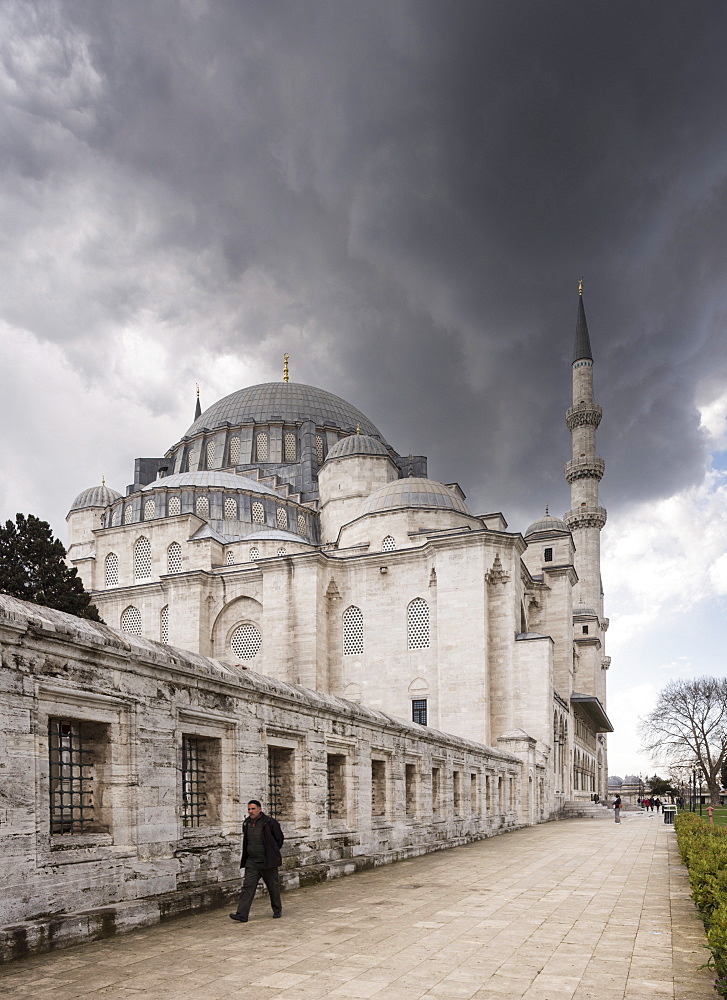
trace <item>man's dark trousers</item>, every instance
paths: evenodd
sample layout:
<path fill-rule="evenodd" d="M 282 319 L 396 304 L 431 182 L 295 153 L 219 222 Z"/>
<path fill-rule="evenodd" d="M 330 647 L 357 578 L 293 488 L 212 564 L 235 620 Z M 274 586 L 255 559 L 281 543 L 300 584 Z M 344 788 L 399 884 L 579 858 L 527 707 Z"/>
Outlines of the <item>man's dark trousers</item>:
<path fill-rule="evenodd" d="M 242 917 L 247 918 L 260 879 L 262 878 L 269 894 L 272 908 L 274 913 L 280 913 L 282 909 L 280 890 L 279 872 L 277 867 L 266 868 L 249 857 L 246 862 L 243 886 L 239 899 L 237 910 L 237 914 Z"/>

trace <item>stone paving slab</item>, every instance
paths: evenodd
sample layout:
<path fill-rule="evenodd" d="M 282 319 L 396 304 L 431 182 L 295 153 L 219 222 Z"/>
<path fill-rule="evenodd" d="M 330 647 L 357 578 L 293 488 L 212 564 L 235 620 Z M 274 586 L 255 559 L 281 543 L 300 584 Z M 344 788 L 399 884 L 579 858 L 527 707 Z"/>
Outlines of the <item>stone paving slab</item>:
<path fill-rule="evenodd" d="M 260 1000 L 360 1000 L 569 1000 L 703 1000 L 714 997 L 709 971 L 698 968 L 707 958 L 703 928 L 690 896 L 686 873 L 678 857 L 674 831 L 657 816 L 625 813 L 619 826 L 607 819 L 580 819 L 548 824 L 284 894 L 284 919 L 273 922 L 267 899 L 255 900 L 248 925 L 229 921 L 226 909 L 179 919 L 150 929 L 13 963 L 0 970 L 0 996 L 35 1000 L 135 1000 L 217 1000 L 250 997 Z"/>

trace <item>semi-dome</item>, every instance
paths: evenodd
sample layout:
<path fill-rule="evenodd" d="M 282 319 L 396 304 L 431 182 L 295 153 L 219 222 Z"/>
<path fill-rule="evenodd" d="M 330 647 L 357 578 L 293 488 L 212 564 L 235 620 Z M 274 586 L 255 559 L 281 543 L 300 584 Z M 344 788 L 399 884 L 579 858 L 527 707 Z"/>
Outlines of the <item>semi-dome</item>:
<path fill-rule="evenodd" d="M 351 456 L 369 455 L 389 457 L 389 452 L 383 443 L 375 438 L 365 434 L 356 433 L 343 438 L 334 444 L 328 453 L 327 460 Z"/>
<path fill-rule="evenodd" d="M 363 501 L 360 513 L 365 514 L 394 509 L 409 508 L 436 508 L 452 510 L 471 516 L 469 509 L 461 498 L 445 485 L 429 479 L 412 477 L 408 477 L 388 484 L 378 489 Z"/>
<path fill-rule="evenodd" d="M 213 430 L 228 423 L 232 426 L 251 423 L 265 424 L 276 419 L 291 424 L 311 420 L 319 427 L 328 426 L 345 431 L 355 431 L 358 426 L 365 434 L 381 438 L 381 434 L 373 423 L 353 405 L 328 391 L 307 385 L 289 382 L 272 382 L 244 388 L 232 393 L 213 404 L 198 417 L 185 433 L 187 437 L 204 430 Z"/>
<path fill-rule="evenodd" d="M 565 521 L 552 516 L 546 511 L 545 515 L 527 528 L 524 534 L 524 539 L 532 535 L 551 532 L 564 533 L 568 533 L 569 529 Z"/>
<path fill-rule="evenodd" d="M 232 489 L 241 490 L 280 497 L 273 489 L 251 478 L 231 473 L 215 471 L 199 471 L 180 473 L 157 479 L 141 488 L 143 492 L 161 488 L 168 489 L 190 487 Z"/>
<path fill-rule="evenodd" d="M 98 507 L 103 508 L 120 499 L 122 495 L 116 491 L 103 484 L 86 489 L 77 496 L 73 502 L 70 509 L 72 511 L 87 508 L 94 508 Z"/>

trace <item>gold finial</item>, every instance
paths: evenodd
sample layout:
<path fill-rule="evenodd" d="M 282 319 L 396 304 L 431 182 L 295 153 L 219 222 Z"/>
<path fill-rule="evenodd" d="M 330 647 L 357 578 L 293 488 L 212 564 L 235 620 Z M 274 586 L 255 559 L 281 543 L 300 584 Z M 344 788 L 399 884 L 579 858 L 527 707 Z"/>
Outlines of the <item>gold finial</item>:
<path fill-rule="evenodd" d="M 546 503 L 545 508 L 545 515 L 548 516 L 549 516 L 549 504 Z"/>
<path fill-rule="evenodd" d="M 583 279 L 582 276 L 579 280 L 578 287 L 579 296 L 582 296 L 583 292 Z"/>
<path fill-rule="evenodd" d="M 105 487 L 105 477 L 106 476 L 102 475 L 102 487 Z"/>
<path fill-rule="evenodd" d="M 289 381 L 289 354 L 285 353 L 283 356 L 284 361 L 283 378 L 283 382 L 288 383 Z"/>
<path fill-rule="evenodd" d="M 361 434 L 361 430 L 360 423 L 357 423 L 356 434 L 359 435 Z"/>
<path fill-rule="evenodd" d="M 199 385 L 200 384 L 196 383 L 196 396 L 199 400 L 200 392 Z"/>

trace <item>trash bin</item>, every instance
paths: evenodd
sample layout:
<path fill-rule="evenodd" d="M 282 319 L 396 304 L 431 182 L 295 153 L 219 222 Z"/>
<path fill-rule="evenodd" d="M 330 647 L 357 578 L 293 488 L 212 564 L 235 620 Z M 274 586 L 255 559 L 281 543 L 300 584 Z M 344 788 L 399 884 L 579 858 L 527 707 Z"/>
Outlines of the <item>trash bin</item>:
<path fill-rule="evenodd" d="M 664 818 L 664 823 L 673 825 L 674 821 L 674 817 L 678 808 L 674 805 L 665 805 L 662 807 Z"/>

